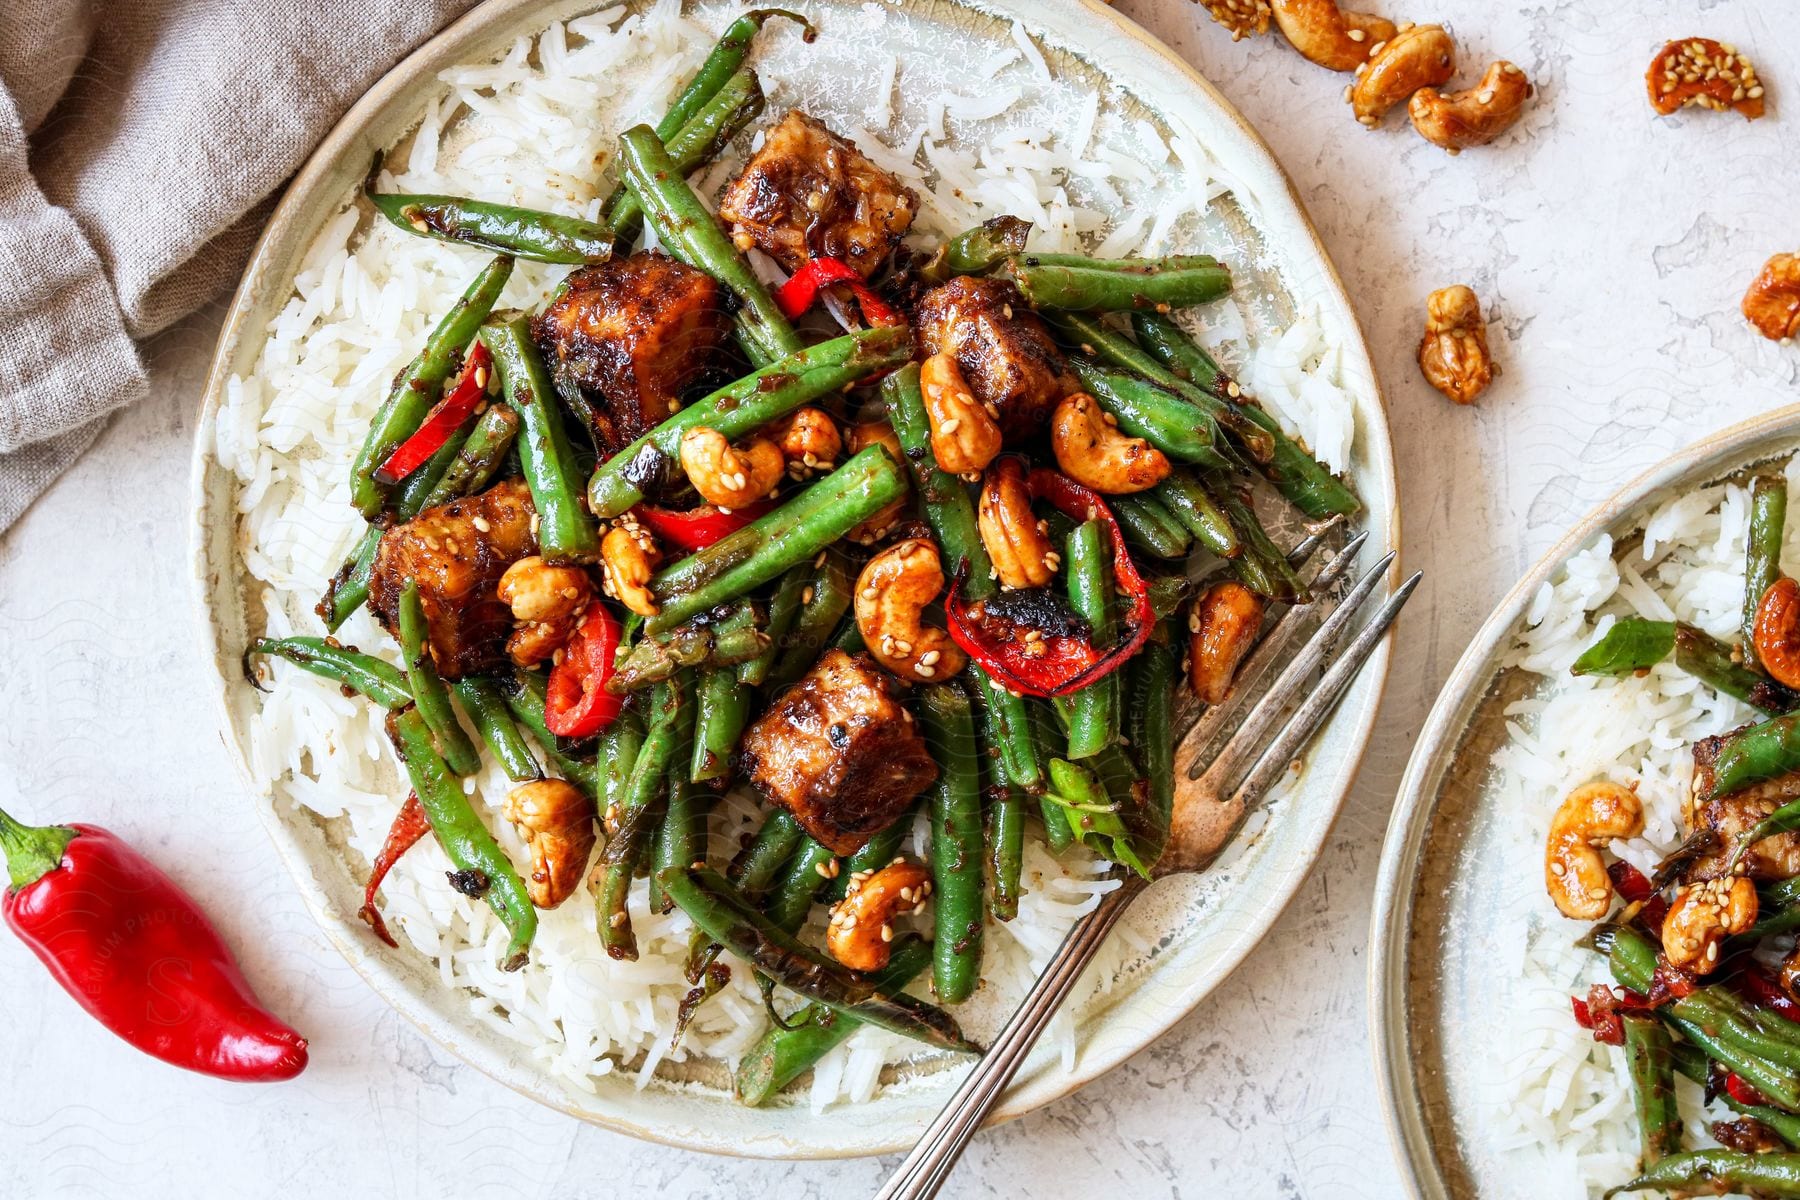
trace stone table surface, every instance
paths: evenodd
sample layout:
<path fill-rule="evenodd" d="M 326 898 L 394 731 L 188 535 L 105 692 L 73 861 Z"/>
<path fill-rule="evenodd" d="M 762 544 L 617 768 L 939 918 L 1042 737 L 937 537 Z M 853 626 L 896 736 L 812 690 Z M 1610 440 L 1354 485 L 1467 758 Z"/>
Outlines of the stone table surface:
<path fill-rule="evenodd" d="M 1386 817 L 1415 734 L 1439 685 L 1489 608 L 1558 533 L 1643 467 L 1731 422 L 1800 399 L 1800 349 L 1758 339 L 1736 313 L 1743 287 L 1770 253 L 1799 249 L 1800 6 L 1709 2 L 1679 20 L 1650 0 L 1560 0 L 1495 5 L 1464 0 L 1389 15 L 1445 21 L 1457 36 L 1466 78 L 1497 56 L 1519 63 L 1539 86 L 1537 104 L 1500 144 L 1450 159 L 1399 123 L 1372 133 L 1352 121 L 1334 78 L 1271 38 L 1235 43 L 1185 0 L 1121 0 L 1119 8 L 1174 46 L 1258 126 L 1290 173 L 1354 299 L 1385 387 L 1401 475 L 1405 562 L 1427 576 L 1403 623 L 1378 735 L 1319 869 L 1251 960 L 1167 1036 L 1077 1094 L 977 1140 L 947 1196 L 1383 1197 L 1402 1193 L 1373 1084 L 1366 999 L 1368 909 Z M 152 342 L 153 400 L 118 417 L 93 449 L 0 543 L 0 807 L 81 815 L 125 833 L 166 866 L 218 916 L 266 999 L 313 1035 L 313 1067 L 294 1086 L 243 1090 L 170 1070 L 97 1033 L 10 936 L 0 943 L 0 1196 L 474 1195 L 490 1186 L 532 1195 L 856 1197 L 873 1193 L 895 1159 L 799 1164 L 730 1161 L 637 1143 L 536 1108 L 427 1043 L 371 993 L 318 934 L 290 885 L 219 740 L 201 683 L 187 576 L 187 463 L 198 395 L 221 313 L 216 307 Z M 1663 38 L 1705 33 L 1751 53 L 1772 93 L 1768 120 L 1699 112 L 1655 120 L 1643 100 L 1642 70 Z M 1505 373 L 1475 408 L 1456 408 L 1424 384 L 1413 364 L 1425 294 L 1457 280 L 1474 286 L 1491 313 L 1490 338 Z"/>

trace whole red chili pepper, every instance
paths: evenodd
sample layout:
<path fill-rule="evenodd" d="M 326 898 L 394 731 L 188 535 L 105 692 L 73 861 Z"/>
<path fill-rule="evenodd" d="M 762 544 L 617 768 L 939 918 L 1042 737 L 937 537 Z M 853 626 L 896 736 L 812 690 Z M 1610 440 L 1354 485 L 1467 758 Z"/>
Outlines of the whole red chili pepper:
<path fill-rule="evenodd" d="M 307 1043 L 299 1034 L 261 1007 L 224 942 L 198 906 L 159 868 L 108 830 L 89 825 L 26 827 L 0 811 L 0 847 L 12 882 L 2 905 L 6 922 L 42 961 L 65 990 L 106 1027 L 142 1051 L 180 1067 L 235 1081 L 276 1081 L 294 1077 L 307 1066 Z"/>

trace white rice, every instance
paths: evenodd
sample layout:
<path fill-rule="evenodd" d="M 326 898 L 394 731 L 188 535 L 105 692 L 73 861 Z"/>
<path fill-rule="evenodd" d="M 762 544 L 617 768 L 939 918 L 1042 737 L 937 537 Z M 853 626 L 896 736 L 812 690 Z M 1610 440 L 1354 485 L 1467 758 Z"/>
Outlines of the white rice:
<path fill-rule="evenodd" d="M 1119 254 L 1196 246 L 1210 201 L 1225 191 L 1202 148 L 1120 114 L 1118 100 L 1052 78 L 1040 48 L 1022 28 L 985 64 L 996 77 L 983 89 L 957 88 L 971 65 L 935 54 L 846 51 L 871 70 L 847 71 L 835 39 L 874 38 L 901 15 L 868 5 L 867 28 L 830 29 L 810 48 L 777 21 L 760 38 L 758 54 L 772 114 L 799 105 L 855 138 L 873 159 L 904 176 L 924 197 L 917 233 L 934 240 L 1004 212 L 1035 222 L 1034 248 Z M 320 230 L 250 374 L 232 378 L 216 424 L 216 457 L 239 477 L 240 545 L 269 636 L 318 633 L 311 606 L 363 531 L 348 502 L 346 471 L 389 384 L 480 265 L 480 253 L 408 235 L 348 207 Z M 647 6 L 618 6 L 521 40 L 496 61 L 446 70 L 411 142 L 386 161 L 382 190 L 463 194 L 577 215 L 597 213 L 601 170 L 621 128 L 660 112 L 717 37 L 667 0 Z M 543 917 L 529 967 L 507 975 L 495 966 L 506 932 L 485 906 L 445 886 L 443 853 L 427 838 L 386 880 L 382 905 L 399 937 L 437 965 L 444 986 L 461 990 L 475 1018 L 530 1049 L 548 1073 L 576 1091 L 594 1091 L 596 1077 L 627 1069 L 641 1088 L 657 1073 L 682 995 L 688 924 L 683 914 L 650 914 L 641 881 L 630 899 L 641 959 L 617 964 L 598 951 L 594 906 L 582 895 Z M 380 847 L 402 791 L 377 709 L 302 671 L 278 665 L 251 736 L 252 767 L 279 801 L 344 821 L 348 844 L 367 861 Z M 1197 333 L 1337 470 L 1349 466 L 1354 413 L 1315 315 L 1305 312 L 1285 331 L 1257 329 L 1230 299 L 1207 308 Z M 1023 993 L 1073 922 L 1115 884 L 1098 879 L 1106 865 L 1080 852 L 1058 861 L 1034 840 L 1025 853 L 1026 894 L 1017 920 L 989 928 L 983 990 L 958 1013 L 977 1035 L 992 1029 Z M 864 1028 L 820 1063 L 809 1097 L 813 1107 L 870 1097 L 883 1067 L 917 1052 L 915 1043 Z M 764 1027 L 750 972 L 737 970 L 731 987 L 706 1006 L 675 1058 L 704 1055 L 733 1065 Z M 525 307 L 541 301 L 565 270 L 520 261 L 501 303 Z M 1114 987 L 1126 958 L 1143 959 L 1157 938 L 1128 927 L 1093 974 L 1099 989 Z M 516 860 L 521 843 L 493 812 L 509 783 L 493 765 L 467 784 Z M 756 805 L 736 796 L 714 815 L 712 844 L 722 852 L 758 822 Z M 395 658 L 396 650 L 364 611 L 339 631 L 344 641 Z M 1072 1005 L 1051 1032 L 1066 1065 L 1075 1060 Z M 710 197 L 742 159 L 739 147 L 698 181 Z M 853 95 L 829 83 L 849 73 Z"/>
<path fill-rule="evenodd" d="M 1509 740 L 1496 757 L 1499 811 L 1516 814 L 1505 856 L 1520 886 L 1494 900 L 1503 907 L 1493 926 L 1517 931 L 1517 943 L 1503 949 L 1496 970 L 1520 975 L 1510 987 L 1508 1053 L 1489 1060 L 1496 1072 L 1488 1091 L 1503 1147 L 1522 1160 L 1543 1163 L 1530 1177 L 1546 1181 L 1544 1195 L 1593 1196 L 1635 1175 L 1641 1145 L 1624 1050 L 1597 1043 L 1571 1019 L 1570 997 L 1611 979 L 1604 957 L 1573 945 L 1575 925 L 1558 915 L 1541 886 L 1542 837 L 1557 806 L 1572 787 L 1599 778 L 1636 786 L 1647 816 L 1644 836 L 1611 844 L 1615 854 L 1646 872 L 1682 839 L 1681 806 L 1692 779 L 1691 743 L 1760 717 L 1751 707 L 1719 694 L 1665 662 L 1639 678 L 1575 678 L 1567 672 L 1574 659 L 1623 616 L 1684 620 L 1723 640 L 1737 638 L 1743 600 L 1749 490 L 1732 482 L 1674 498 L 1648 517 L 1639 546 L 1617 554 L 1611 538 L 1603 535 L 1569 561 L 1564 572 L 1535 595 L 1507 663 L 1544 678 L 1546 686 L 1507 708 Z M 1699 1089 L 1680 1079 L 1690 1149 L 1711 1144 L 1705 1124 L 1730 1113 L 1703 1113 Z M 1790 486 L 1800 485 L 1800 468 L 1789 464 Z"/>

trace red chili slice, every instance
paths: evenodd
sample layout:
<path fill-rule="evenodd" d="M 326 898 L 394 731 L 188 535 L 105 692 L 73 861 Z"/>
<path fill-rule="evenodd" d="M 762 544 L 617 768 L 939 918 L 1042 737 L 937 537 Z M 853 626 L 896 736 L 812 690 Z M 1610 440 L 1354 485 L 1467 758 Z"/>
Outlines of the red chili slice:
<path fill-rule="evenodd" d="M 1611 864 L 1607 869 L 1615 887 L 1623 899 L 1629 904 L 1645 900 L 1652 894 L 1652 882 L 1630 863 L 1620 860 Z"/>
<path fill-rule="evenodd" d="M 616 718 L 624 699 L 608 691 L 605 685 L 614 672 L 614 661 L 621 639 L 621 625 L 601 603 L 591 603 L 581 623 L 564 648 L 562 659 L 551 669 L 546 690 L 545 723 L 550 732 L 562 737 L 583 738 L 601 731 Z"/>
<path fill-rule="evenodd" d="M 1737 978 L 1739 990 L 1752 1002 L 1767 1008 L 1791 1021 L 1800 1022 L 1800 1003 L 1796 1003 L 1781 987 L 1778 982 L 1761 968 L 1752 966 L 1742 971 Z"/>
<path fill-rule="evenodd" d="M 365 902 L 358 914 L 372 929 L 379 938 L 391 947 L 398 947 L 376 905 L 376 894 L 387 875 L 404 854 L 431 830 L 425 811 L 415 793 L 409 793 L 407 799 L 397 814 L 374 863 L 365 891 Z"/>
<path fill-rule="evenodd" d="M 486 394 L 486 383 L 491 371 L 489 353 L 483 343 L 476 341 L 470 349 L 461 372 L 450 390 L 428 413 L 417 430 L 398 447 L 374 472 L 374 477 L 385 485 L 397 483 L 426 462 L 442 447 L 452 434 L 474 411 Z"/>
<path fill-rule="evenodd" d="M 967 602 L 961 594 L 966 563 L 958 571 L 945 605 L 948 629 L 954 641 L 996 679 L 1012 691 L 1035 696 L 1053 696 L 1080 690 L 1119 668 L 1137 652 L 1154 628 L 1155 620 L 1147 585 L 1135 567 L 1116 519 L 1098 494 L 1056 472 L 1040 468 L 1030 471 L 1027 485 L 1033 498 L 1047 501 L 1075 521 L 1098 519 L 1107 525 L 1112 544 L 1114 583 L 1118 594 L 1130 603 L 1118 645 L 1105 652 L 1094 645 L 1088 632 L 1071 628 L 1048 629 L 1023 623 L 981 601 Z"/>
<path fill-rule="evenodd" d="M 1593 1030 L 1595 1025 L 1594 1019 L 1587 1003 L 1578 996 L 1570 996 L 1574 1018 L 1579 1026 L 1585 1030 Z"/>
<path fill-rule="evenodd" d="M 1730 1096 L 1740 1104 L 1756 1106 L 1767 1105 L 1769 1100 L 1734 1072 L 1726 1074 L 1725 1089 Z"/>
<path fill-rule="evenodd" d="M 879 297 L 856 270 L 838 258 L 826 256 L 812 257 L 774 293 L 777 305 L 790 320 L 798 318 L 816 304 L 819 291 L 827 285 L 843 283 L 848 286 L 857 299 L 865 321 L 876 326 L 900 324 L 904 321 L 898 312 Z"/>
<path fill-rule="evenodd" d="M 637 518 L 663 541 L 686 550 L 702 549 L 743 528 L 776 506 L 770 501 L 760 501 L 747 507 L 725 511 L 708 504 L 684 511 L 661 508 L 647 504 L 638 504 L 633 511 Z"/>

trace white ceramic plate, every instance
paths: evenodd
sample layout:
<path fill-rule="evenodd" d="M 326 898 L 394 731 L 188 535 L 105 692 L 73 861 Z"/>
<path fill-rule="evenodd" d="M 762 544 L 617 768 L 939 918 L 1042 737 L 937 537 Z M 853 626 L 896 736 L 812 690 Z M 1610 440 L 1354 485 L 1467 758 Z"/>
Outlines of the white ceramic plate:
<path fill-rule="evenodd" d="M 239 482 L 213 459 L 214 422 L 230 376 L 251 370 L 269 320 L 287 300 L 302 256 L 324 223 L 351 201 L 375 151 L 400 142 L 443 88 L 436 77 L 449 66 L 489 60 L 523 34 L 597 7 L 591 0 L 489 0 L 406 59 L 356 104 L 299 173 L 268 227 L 234 299 L 212 367 L 195 450 L 193 563 L 205 650 L 216 670 L 227 742 L 243 765 L 261 812 L 310 909 L 349 962 L 426 1035 L 498 1080 L 557 1109 L 637 1136 L 710 1151 L 786 1158 L 884 1153 L 908 1144 L 939 1106 L 959 1072 L 928 1063 L 866 1103 L 816 1115 L 801 1103 L 746 1111 L 718 1086 L 721 1071 L 660 1072 L 640 1091 L 627 1070 L 599 1077 L 592 1095 L 556 1083 L 522 1048 L 471 1017 L 466 998 L 441 984 L 434 966 L 411 951 L 389 952 L 355 918 L 366 867 L 330 823 L 268 797 L 274 781 L 251 774 L 245 750 L 258 699 L 239 674 L 240 653 L 255 631 L 234 506 Z M 779 82 L 807 101 L 865 83 L 870 54 L 883 51 L 977 63 L 1011 46 L 1013 19 L 1036 40 L 1058 85 L 1089 90 L 1168 137 L 1177 131 L 1207 149 L 1235 192 L 1214 202 L 1192 248 L 1219 249 L 1230 259 L 1250 318 L 1276 330 L 1301 306 L 1315 310 L 1340 357 L 1339 382 L 1355 403 L 1354 483 L 1365 500 L 1372 558 L 1399 544 L 1391 448 L 1372 367 L 1344 291 L 1286 178 L 1256 135 L 1215 91 L 1165 48 L 1095 0 L 989 3 L 943 0 L 896 7 L 819 0 L 799 4 L 821 29 L 820 52 L 784 65 Z M 1088 1081 L 1147 1044 L 1197 1004 L 1260 940 L 1314 863 L 1354 774 L 1371 728 L 1387 664 L 1385 644 L 1321 734 L 1291 795 L 1206 878 L 1164 881 L 1127 918 L 1150 949 L 1075 1011 L 1080 1046 L 1071 1070 L 1045 1048 L 1030 1059 L 995 1117 L 1013 1118 Z M 719 30 L 742 6 L 698 0 L 688 10 L 707 27 Z M 829 52 L 838 32 L 856 37 L 855 53 Z"/>
<path fill-rule="evenodd" d="M 1517 943 L 1517 932 L 1503 928 L 1491 897 L 1516 894 L 1522 880 L 1540 879 L 1540 860 L 1522 861 L 1498 799 L 1492 755 L 1506 740 L 1504 707 L 1540 688 L 1541 678 L 1501 666 L 1537 590 L 1601 533 L 1612 535 L 1615 559 L 1629 553 L 1650 514 L 1667 501 L 1800 449 L 1800 408 L 1790 407 L 1725 430 L 1645 472 L 1588 515 L 1520 581 L 1483 625 L 1446 683 L 1429 716 L 1407 767 L 1386 836 L 1375 898 L 1370 959 L 1371 1021 L 1390 1132 L 1412 1191 L 1429 1199 L 1531 1195 L 1536 1164 L 1502 1148 L 1488 1099 L 1494 1095 L 1494 1063 L 1508 1061 L 1508 1049 L 1491 1043 L 1491 1030 L 1503 1028 L 1512 978 L 1493 948 Z"/>

